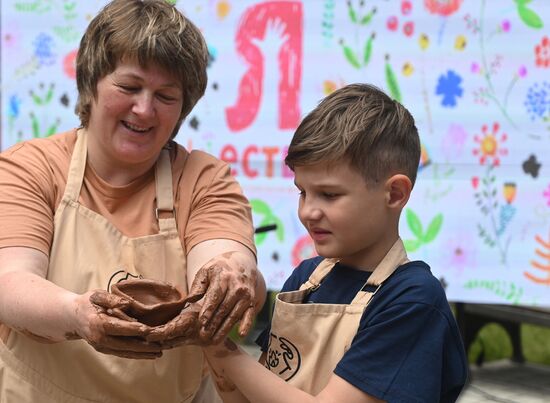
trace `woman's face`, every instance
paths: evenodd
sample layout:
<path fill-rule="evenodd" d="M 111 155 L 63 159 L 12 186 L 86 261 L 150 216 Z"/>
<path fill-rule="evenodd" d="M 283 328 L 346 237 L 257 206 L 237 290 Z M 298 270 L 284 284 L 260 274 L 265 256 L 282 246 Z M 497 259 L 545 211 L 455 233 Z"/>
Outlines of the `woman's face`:
<path fill-rule="evenodd" d="M 164 69 L 153 63 L 144 69 L 137 62 L 127 61 L 120 61 L 114 71 L 99 80 L 97 86 L 97 97 L 92 103 L 88 132 L 88 145 L 90 160 L 97 172 L 107 180 L 111 173 L 122 168 L 130 169 L 135 172 L 144 172 L 153 166 L 162 148 L 169 140 L 178 121 L 182 109 L 183 95 L 180 82 Z"/>

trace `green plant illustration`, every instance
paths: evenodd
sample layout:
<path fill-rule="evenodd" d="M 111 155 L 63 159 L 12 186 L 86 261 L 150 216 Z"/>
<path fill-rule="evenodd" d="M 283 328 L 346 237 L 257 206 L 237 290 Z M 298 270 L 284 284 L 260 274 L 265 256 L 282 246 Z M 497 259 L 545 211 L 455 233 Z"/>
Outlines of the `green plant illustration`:
<path fill-rule="evenodd" d="M 358 8 L 355 7 L 351 1 L 347 1 L 348 15 L 350 22 L 356 27 L 355 40 L 357 45 L 352 47 L 343 38 L 339 41 L 345 58 L 354 68 L 359 69 L 366 67 L 369 63 L 371 59 L 373 48 L 373 43 L 376 37 L 375 32 L 371 33 L 364 41 L 364 35 L 360 35 L 359 30 L 369 25 L 376 13 L 376 7 L 373 7 L 369 12 L 364 12 L 363 9 L 365 2 L 361 1 Z"/>
<path fill-rule="evenodd" d="M 509 236 L 505 242 L 502 237 L 508 225 L 514 216 L 516 211 L 515 207 L 510 202 L 506 204 L 501 205 L 497 196 L 496 176 L 493 171 L 495 166 L 489 165 L 481 182 L 480 189 L 474 195 L 477 204 L 482 214 L 488 219 L 488 227 L 478 223 L 477 227 L 479 236 L 487 246 L 492 248 L 496 247 L 499 251 L 502 263 L 506 263 L 508 250 L 511 239 Z"/>
<path fill-rule="evenodd" d="M 276 236 L 279 242 L 284 242 L 284 226 L 282 222 L 272 211 L 268 204 L 261 200 L 257 199 L 251 199 L 250 202 L 252 209 L 252 213 L 259 215 L 261 219 L 257 226 L 260 227 L 271 225 L 276 225 L 275 232 Z M 256 245 L 260 246 L 266 239 L 269 234 L 268 232 L 262 232 L 255 235 L 255 241 Z"/>
<path fill-rule="evenodd" d="M 334 27 L 334 18 L 335 0 L 324 0 L 324 8 L 321 25 L 323 37 L 328 41 L 332 39 L 334 35 L 333 31 Z"/>
<path fill-rule="evenodd" d="M 36 0 L 34 1 L 19 1 L 15 2 L 14 6 L 17 11 L 22 12 L 27 12 L 41 14 L 48 12 L 52 9 L 53 0 Z"/>
<path fill-rule="evenodd" d="M 443 216 L 440 212 L 432 219 L 427 227 L 426 231 L 424 231 L 422 222 L 416 213 L 411 209 L 406 209 L 406 219 L 408 226 L 415 238 L 413 239 L 404 240 L 405 249 L 409 252 L 413 252 L 419 249 L 423 245 L 430 243 L 436 238 L 439 233 L 443 223 Z"/>
<path fill-rule="evenodd" d="M 519 304 L 523 295 L 523 288 L 507 281 L 497 280 L 492 280 L 470 279 L 464 284 L 464 288 L 469 290 L 478 289 L 484 289 L 493 293 L 512 304 Z"/>
<path fill-rule="evenodd" d="M 52 134 L 56 133 L 61 122 L 59 118 L 50 124 L 46 124 L 40 121 L 36 113 L 30 112 L 31 125 L 32 133 L 34 138 L 51 136 Z M 55 84 L 51 83 L 45 90 L 43 82 L 39 86 L 42 93 L 40 94 L 32 90 L 30 92 L 30 96 L 35 105 L 36 106 L 41 108 L 49 105 L 52 101 L 54 96 Z"/>
<path fill-rule="evenodd" d="M 390 56 L 386 54 L 385 59 L 385 73 L 386 83 L 390 93 L 391 97 L 395 100 L 399 102 L 402 100 L 401 93 L 397 79 L 393 69 L 390 63 Z"/>

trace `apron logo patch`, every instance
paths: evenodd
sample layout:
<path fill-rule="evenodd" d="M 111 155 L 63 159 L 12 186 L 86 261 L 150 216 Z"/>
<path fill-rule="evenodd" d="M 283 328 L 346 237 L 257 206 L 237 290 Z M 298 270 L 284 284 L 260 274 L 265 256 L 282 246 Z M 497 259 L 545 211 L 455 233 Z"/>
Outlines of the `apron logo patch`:
<path fill-rule="evenodd" d="M 279 337 L 271 332 L 270 337 L 270 341 L 265 366 L 270 370 L 286 381 L 288 381 L 294 377 L 300 368 L 301 364 L 301 357 L 300 353 L 295 345 L 287 339 L 283 337 Z"/>
<path fill-rule="evenodd" d="M 116 284 L 124 280 L 131 278 L 144 278 L 140 275 L 134 275 L 124 270 L 119 270 L 114 273 L 110 278 L 108 283 L 107 290 L 109 293 L 112 284 Z"/>

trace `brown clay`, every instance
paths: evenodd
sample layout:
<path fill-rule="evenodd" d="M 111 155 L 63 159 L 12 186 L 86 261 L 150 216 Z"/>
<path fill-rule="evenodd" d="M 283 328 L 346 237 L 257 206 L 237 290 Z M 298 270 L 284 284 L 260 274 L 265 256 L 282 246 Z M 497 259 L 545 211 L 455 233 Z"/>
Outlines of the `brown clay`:
<path fill-rule="evenodd" d="M 129 306 L 124 310 L 128 315 L 149 326 L 158 326 L 166 323 L 178 315 L 184 307 L 187 301 L 179 290 L 170 284 L 155 280 L 143 279 L 129 279 L 119 282 L 111 287 L 111 292 L 130 301 Z"/>

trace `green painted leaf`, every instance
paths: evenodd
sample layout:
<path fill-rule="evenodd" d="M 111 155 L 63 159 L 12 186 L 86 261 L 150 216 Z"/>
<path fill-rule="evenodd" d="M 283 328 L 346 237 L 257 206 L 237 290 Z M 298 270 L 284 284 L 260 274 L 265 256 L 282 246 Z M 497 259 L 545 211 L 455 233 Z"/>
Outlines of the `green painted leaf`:
<path fill-rule="evenodd" d="M 343 47 L 344 54 L 349 63 L 356 68 L 360 68 L 361 66 L 354 52 L 350 47 L 346 45 L 342 45 Z"/>
<path fill-rule="evenodd" d="M 413 210 L 407 208 L 406 213 L 406 217 L 408 225 L 411 231 L 416 237 L 417 239 L 422 240 L 423 238 L 423 231 L 422 224 L 419 218 Z"/>
<path fill-rule="evenodd" d="M 535 29 L 539 29 L 543 27 L 543 22 L 539 15 L 534 11 L 530 9 L 523 4 L 518 4 L 518 12 L 521 19 L 526 25 L 530 27 Z"/>
<path fill-rule="evenodd" d="M 265 240 L 267 236 L 267 234 L 266 232 L 262 232 L 264 233 L 255 234 L 255 244 L 258 246 L 260 246 Z"/>
<path fill-rule="evenodd" d="M 40 132 L 38 120 L 34 114 L 31 114 L 31 116 L 33 136 L 36 138 L 40 136 Z"/>
<path fill-rule="evenodd" d="M 374 38 L 374 35 L 371 35 L 367 41 L 365 45 L 364 55 L 363 60 L 363 65 L 366 66 L 369 62 L 371 57 L 372 51 L 372 46 Z"/>
<path fill-rule="evenodd" d="M 252 208 L 253 213 L 255 213 L 264 216 L 271 216 L 273 215 L 271 210 L 268 204 L 261 200 L 257 199 L 250 199 L 250 204 Z"/>
<path fill-rule="evenodd" d="M 37 95 L 33 92 L 31 90 L 30 94 L 32 98 L 34 103 L 37 105 L 42 105 L 43 103 L 43 102 L 42 98 Z"/>
<path fill-rule="evenodd" d="M 348 2 L 348 14 L 352 22 L 355 23 L 357 22 L 357 15 L 355 11 L 351 2 Z"/>
<path fill-rule="evenodd" d="M 372 11 L 368 13 L 361 19 L 360 24 L 363 25 L 368 25 L 371 21 L 374 14 L 374 12 Z"/>
<path fill-rule="evenodd" d="M 438 214 L 430 223 L 427 230 L 423 240 L 425 244 L 431 242 L 435 239 L 439 232 L 441 228 L 443 221 L 443 216 L 442 214 Z"/>
<path fill-rule="evenodd" d="M 285 241 L 284 240 L 284 225 L 282 221 L 278 218 L 274 216 L 271 216 L 273 223 L 277 225 L 276 232 L 277 239 L 281 242 Z"/>
<path fill-rule="evenodd" d="M 407 252 L 413 252 L 417 250 L 418 250 L 422 243 L 420 240 L 403 240 L 404 246 Z"/>
<path fill-rule="evenodd" d="M 385 70 L 386 81 L 390 92 L 390 94 L 396 101 L 401 102 L 401 95 L 397 79 L 389 62 L 390 61 L 386 61 Z"/>
<path fill-rule="evenodd" d="M 52 100 L 54 92 L 53 88 L 53 84 L 49 89 L 45 97 L 44 102 L 46 104 L 47 104 Z"/>
<path fill-rule="evenodd" d="M 48 137 L 56 133 L 57 132 L 57 128 L 58 124 L 56 122 L 49 127 L 47 131 L 46 136 L 48 136 Z"/>

